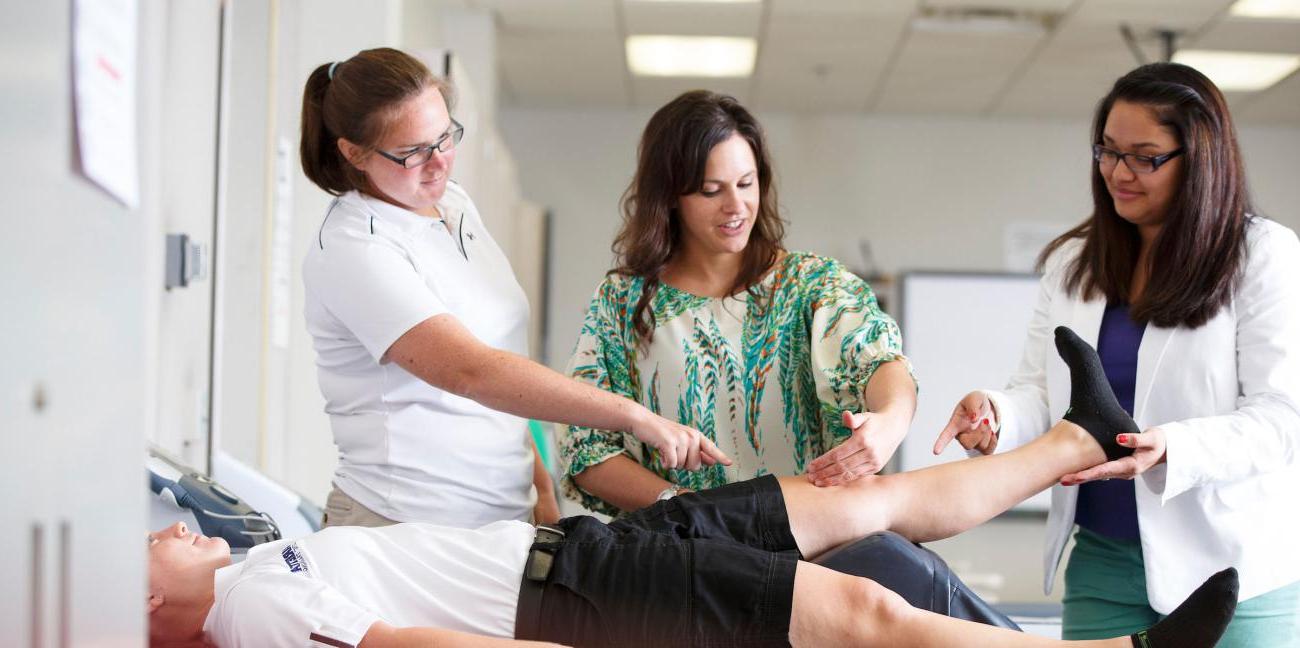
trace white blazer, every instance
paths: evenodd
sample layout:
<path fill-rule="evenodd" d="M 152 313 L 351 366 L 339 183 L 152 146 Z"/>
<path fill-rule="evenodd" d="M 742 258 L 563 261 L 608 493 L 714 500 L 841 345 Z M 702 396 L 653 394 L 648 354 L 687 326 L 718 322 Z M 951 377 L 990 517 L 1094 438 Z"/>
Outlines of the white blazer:
<path fill-rule="evenodd" d="M 1230 565 L 1239 569 L 1241 601 L 1300 580 L 1300 404 L 1300 242 L 1291 229 L 1257 217 L 1248 228 L 1248 250 L 1243 277 L 1230 303 L 1206 324 L 1196 329 L 1147 326 L 1138 353 L 1134 416 L 1139 428 L 1162 427 L 1167 437 L 1167 461 L 1136 478 L 1135 491 L 1149 603 L 1159 613 L 1168 613 L 1209 575 Z M 1070 377 L 1054 346 L 1053 328 L 1064 324 L 1095 347 L 1106 299 L 1082 301 L 1062 291 L 1065 266 L 1078 254 L 1079 243 L 1065 246 L 1048 261 L 1020 365 L 1004 391 L 988 391 L 1001 423 L 998 452 L 1014 448 L 1043 433 L 1064 415 L 1070 396 Z M 1077 487 L 1053 486 L 1044 559 L 1044 591 L 1049 593 L 1075 517 Z"/>

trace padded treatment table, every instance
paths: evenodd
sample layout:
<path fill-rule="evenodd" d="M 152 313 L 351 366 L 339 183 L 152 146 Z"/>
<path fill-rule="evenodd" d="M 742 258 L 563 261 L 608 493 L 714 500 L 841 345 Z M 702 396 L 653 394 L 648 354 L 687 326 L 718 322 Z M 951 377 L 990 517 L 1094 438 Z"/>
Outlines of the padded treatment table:
<path fill-rule="evenodd" d="M 827 551 L 812 562 L 837 571 L 871 579 L 901 596 L 914 607 L 957 618 L 1020 631 L 1021 627 L 970 590 L 937 554 L 894 533 L 888 531 L 875 533 Z"/>

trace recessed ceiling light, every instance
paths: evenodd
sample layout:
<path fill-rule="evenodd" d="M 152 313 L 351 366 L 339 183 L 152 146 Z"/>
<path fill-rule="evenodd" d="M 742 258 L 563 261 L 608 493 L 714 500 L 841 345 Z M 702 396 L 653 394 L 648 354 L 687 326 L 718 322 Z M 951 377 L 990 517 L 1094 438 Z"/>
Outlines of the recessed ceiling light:
<path fill-rule="evenodd" d="M 1193 67 L 1206 75 L 1223 91 L 1257 91 L 1270 87 L 1300 68 L 1300 55 L 1204 50 L 1184 50 L 1176 52 L 1173 61 Z"/>
<path fill-rule="evenodd" d="M 1300 20 L 1300 0 L 1237 0 L 1230 9 L 1230 15 L 1253 18 L 1268 18 Z"/>
<path fill-rule="evenodd" d="M 626 38 L 626 53 L 629 67 L 634 74 L 642 76 L 710 77 L 747 77 L 753 73 L 757 46 L 754 38 L 698 36 L 649 35 L 637 35 Z"/>

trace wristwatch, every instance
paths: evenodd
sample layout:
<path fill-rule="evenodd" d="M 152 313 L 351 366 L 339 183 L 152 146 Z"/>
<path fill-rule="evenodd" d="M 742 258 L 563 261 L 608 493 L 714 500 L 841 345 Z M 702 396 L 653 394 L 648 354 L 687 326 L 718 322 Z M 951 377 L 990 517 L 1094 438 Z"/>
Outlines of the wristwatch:
<path fill-rule="evenodd" d="M 656 499 L 659 501 L 668 500 L 682 492 L 682 487 L 671 483 L 669 486 L 659 493 Z"/>

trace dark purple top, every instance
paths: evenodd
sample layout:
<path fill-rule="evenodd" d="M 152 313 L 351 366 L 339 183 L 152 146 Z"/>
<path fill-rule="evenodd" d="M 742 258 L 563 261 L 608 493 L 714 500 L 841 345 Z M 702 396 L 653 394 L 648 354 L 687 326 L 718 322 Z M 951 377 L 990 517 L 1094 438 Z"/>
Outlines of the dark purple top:
<path fill-rule="evenodd" d="M 1107 303 L 1098 336 L 1097 351 L 1109 383 L 1120 405 L 1132 416 L 1134 407 L 1138 352 L 1145 326 L 1130 319 L 1128 304 Z M 1114 479 L 1084 483 L 1079 488 L 1075 522 L 1085 529 L 1110 538 L 1136 541 L 1140 539 L 1133 480 Z"/>

